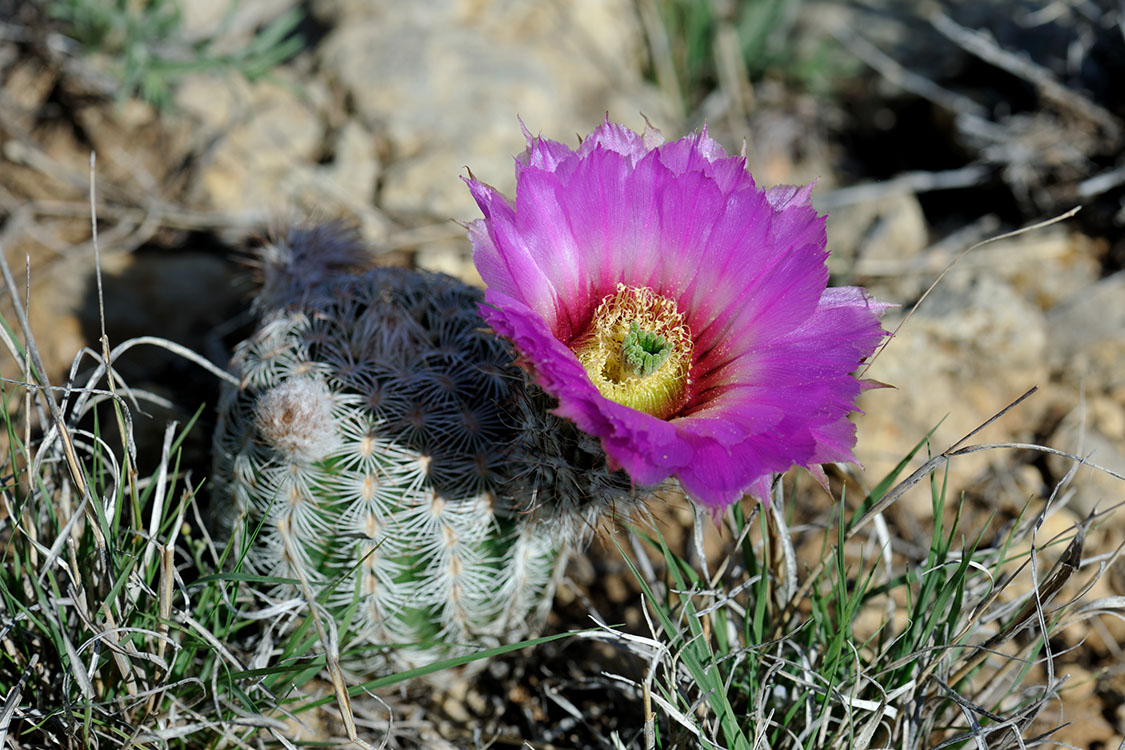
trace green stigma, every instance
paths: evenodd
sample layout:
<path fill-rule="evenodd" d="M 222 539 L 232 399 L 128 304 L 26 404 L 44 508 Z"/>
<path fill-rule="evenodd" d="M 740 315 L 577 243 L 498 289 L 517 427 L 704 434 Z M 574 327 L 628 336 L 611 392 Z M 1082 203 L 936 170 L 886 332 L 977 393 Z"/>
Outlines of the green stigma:
<path fill-rule="evenodd" d="M 629 331 L 622 343 L 622 352 L 626 361 L 632 368 L 635 375 L 639 377 L 647 377 L 660 368 L 672 353 L 672 348 L 668 345 L 666 337 L 646 330 L 642 330 L 637 322 L 632 321 Z"/>
<path fill-rule="evenodd" d="M 593 383 L 605 398 L 663 419 L 673 417 L 688 398 L 693 347 L 690 333 L 674 301 L 647 288 L 631 287 L 619 283 L 615 291 L 604 298 L 595 311 L 587 332 L 570 344 Z"/>

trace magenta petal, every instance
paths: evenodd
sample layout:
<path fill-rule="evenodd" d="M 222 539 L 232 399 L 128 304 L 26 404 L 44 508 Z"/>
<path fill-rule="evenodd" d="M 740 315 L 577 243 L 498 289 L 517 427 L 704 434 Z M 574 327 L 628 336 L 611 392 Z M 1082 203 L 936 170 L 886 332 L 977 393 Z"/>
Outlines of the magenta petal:
<path fill-rule="evenodd" d="M 496 287 L 529 305 L 552 325 L 559 317 L 559 297 L 550 280 L 536 261 L 534 249 L 528 247 L 516 228 L 516 214 L 503 196 L 493 189 L 470 178 L 467 182 L 474 197 L 485 216 L 482 225 L 470 230 L 470 238 L 474 240 L 474 262 L 483 273 L 496 280 Z"/>
<path fill-rule="evenodd" d="M 646 144 L 646 138 L 623 126 L 611 122 L 607 116 L 603 124 L 598 127 L 582 140 L 578 153 L 579 158 L 588 156 L 596 149 L 600 148 L 617 153 L 627 158 L 630 164 L 634 164 L 651 150 L 651 138 Z"/>
<path fill-rule="evenodd" d="M 517 235 L 503 238 L 515 245 L 511 253 L 534 265 L 558 295 L 559 315 L 549 319 L 553 333 L 565 343 L 584 332 L 594 308 L 629 271 L 635 275 L 658 265 L 657 217 L 653 200 L 653 163 L 633 169 L 625 156 L 599 147 L 562 179 L 559 174 L 529 167 L 521 173 L 516 215 Z M 499 280 L 498 288 L 510 293 L 512 289 Z M 539 309 L 526 295 L 524 301 Z M 489 281 L 494 265 L 489 267 Z"/>
<path fill-rule="evenodd" d="M 482 314 L 498 333 L 510 339 L 539 385 L 558 400 L 557 412 L 600 441 L 611 467 L 624 469 L 637 484 L 655 484 L 674 477 L 692 498 L 716 514 L 745 494 L 768 503 L 772 476 L 798 464 L 821 476 L 820 463 L 854 460 L 855 431 L 848 417 L 863 386 L 853 375 L 886 335 L 878 320 L 887 307 L 857 288 L 827 289 L 825 223 L 811 206 L 811 186 L 757 189 L 741 158 L 730 158 L 704 131 L 666 144 L 654 129 L 640 135 L 606 120 L 574 149 L 525 133 L 529 147 L 517 160 L 517 198 L 514 206 L 487 185 L 466 180 L 485 217 L 469 226 L 476 264 L 488 288 Z M 598 390 L 568 345 L 589 328 L 595 309 L 619 284 L 645 288 L 674 302 L 685 317 L 693 342 L 690 382 L 683 407 L 664 420 L 608 400 Z"/>
<path fill-rule="evenodd" d="M 813 467 L 825 463 L 838 462 L 859 463 L 851 450 L 856 441 L 855 435 L 856 431 L 855 426 L 845 416 L 835 421 L 814 428 L 812 432 L 817 446 L 812 459 Z"/>
<path fill-rule="evenodd" d="M 777 435 L 762 434 L 747 437 L 745 441 L 729 448 L 694 436 L 695 460 L 681 468 L 677 476 L 686 493 L 707 507 L 722 510 L 763 480 L 768 489 L 769 478 L 773 473 L 787 469 L 793 462 L 785 449 L 777 444 Z M 763 501 L 768 500 L 768 490 L 757 498 Z"/>
<path fill-rule="evenodd" d="M 779 185 L 767 190 L 766 197 L 775 210 L 781 212 L 787 208 L 800 206 L 811 207 L 811 194 L 814 183 L 804 186 Z"/>
<path fill-rule="evenodd" d="M 520 124 L 527 141 L 527 147 L 523 153 L 516 158 L 518 179 L 522 171 L 521 167 L 532 167 L 553 173 L 563 164 L 569 161 L 576 161 L 576 156 L 573 151 L 563 144 L 531 135 L 521 120 Z"/>
<path fill-rule="evenodd" d="M 660 148 L 660 160 L 677 175 L 692 171 L 701 171 L 709 174 L 717 162 L 721 163 L 727 159 L 726 151 L 707 135 L 705 129 L 699 133 L 695 133 Z M 750 175 L 743 169 L 743 173 L 748 180 Z"/>

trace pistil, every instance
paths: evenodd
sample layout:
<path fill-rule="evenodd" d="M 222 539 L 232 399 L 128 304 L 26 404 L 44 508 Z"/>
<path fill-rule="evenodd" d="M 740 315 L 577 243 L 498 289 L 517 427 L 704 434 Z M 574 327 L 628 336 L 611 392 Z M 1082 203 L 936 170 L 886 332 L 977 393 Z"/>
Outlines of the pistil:
<path fill-rule="evenodd" d="M 680 409 L 687 398 L 692 349 L 690 332 L 674 301 L 646 287 L 634 287 L 618 284 L 615 292 L 604 297 L 593 316 L 587 333 L 572 343 L 572 347 L 596 387 L 609 400 L 666 419 Z"/>

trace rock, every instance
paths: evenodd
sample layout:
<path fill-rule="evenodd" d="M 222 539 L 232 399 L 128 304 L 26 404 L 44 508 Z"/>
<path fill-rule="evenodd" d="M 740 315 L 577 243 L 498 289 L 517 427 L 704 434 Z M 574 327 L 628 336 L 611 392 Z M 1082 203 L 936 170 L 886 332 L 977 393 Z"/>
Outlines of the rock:
<path fill-rule="evenodd" d="M 1032 386 L 1046 384 L 1049 375 L 1046 363 L 1047 336 L 1044 315 L 1002 280 L 988 273 L 947 279 L 940 284 L 875 361 L 865 376 L 897 387 L 892 390 L 880 389 L 864 393 L 859 404 L 866 414 L 859 418 L 859 438 L 856 453 L 866 467 L 870 485 L 876 483 L 932 428 L 940 422 L 932 438 L 933 453 L 946 449 Z M 984 443 L 1031 438 L 1044 409 L 1043 400 L 1031 399 L 1017 407 L 969 442 Z M 984 451 L 954 458 L 950 463 L 951 497 L 970 484 L 992 461 L 1004 461 L 1004 453 Z M 930 502 L 927 491 L 910 493 L 919 499 L 918 513 L 928 514 Z M 893 330 L 905 314 L 901 312 L 886 319 L 886 328 Z"/>
<path fill-rule="evenodd" d="M 1011 284 L 1022 297 L 1046 312 L 1097 283 L 1103 244 L 1060 226 L 978 246 L 964 255 L 969 246 L 999 234 L 994 221 L 980 221 L 981 227 L 966 227 L 965 237 L 948 236 L 928 246 L 925 218 L 912 194 L 887 199 L 837 207 L 830 212 L 827 229 L 831 248 L 830 269 L 835 274 L 859 280 L 878 296 L 905 303 L 915 300 L 955 260 L 946 277 L 969 277 L 985 271 Z"/>
<path fill-rule="evenodd" d="M 1041 430 L 1041 417 L 1049 410 L 1066 414 L 1078 400 L 1073 388 L 1081 380 L 1090 393 L 1102 393 L 1125 357 L 1125 313 L 1117 309 L 1125 302 L 1124 281 L 1096 283 L 1099 247 L 1089 239 L 1060 228 L 987 244 L 962 257 L 870 369 L 869 376 L 896 386 L 897 392 L 876 391 L 864 395 L 861 405 L 872 412 L 862 418 L 858 453 L 876 481 L 928 430 L 949 414 L 933 438 L 934 451 L 943 450 L 1033 385 L 1047 387 L 972 440 L 978 443 L 1031 438 Z M 896 261 L 893 243 L 876 248 L 882 257 L 860 250 L 854 272 L 878 295 L 896 302 L 895 293 L 907 301 L 924 289 L 964 247 L 936 247 Z M 979 478 L 988 464 L 1000 470 L 1009 454 L 988 451 L 955 458 L 951 463 L 952 490 L 964 489 Z M 844 248 L 855 234 L 845 214 L 843 227 L 836 226 L 836 235 L 843 235 Z M 928 500 L 919 497 L 919 513 L 928 511 Z M 886 322 L 892 329 L 904 315 L 900 313 Z M 1052 385 L 1060 373 L 1067 387 Z M 1083 496 L 1078 505 L 1090 504 Z"/>
<path fill-rule="evenodd" d="M 1032 232 L 978 247 L 958 261 L 948 274 L 953 278 L 971 277 L 982 272 L 993 274 L 1007 282 L 1027 301 L 1043 311 L 1050 310 L 1061 302 L 1076 295 L 1085 295 L 1097 281 L 1100 271 L 1098 245 L 1090 239 L 1060 226 L 1043 231 Z M 963 252 L 965 247 L 953 246 L 925 260 L 934 279 L 947 264 Z"/>
<path fill-rule="evenodd" d="M 1027 299 L 1045 311 L 1051 310 L 1067 300 L 1087 295 L 1097 282 L 1101 272 L 1100 255 L 1105 251 L 1101 244 L 1083 235 L 1060 226 L 995 243 L 982 248 L 1007 280 Z"/>
<path fill-rule="evenodd" d="M 430 22 L 439 22 L 452 17 L 459 18 L 473 11 L 473 6 L 481 4 L 462 0 L 430 0 L 426 2 L 402 3 L 395 0 L 310 0 L 309 7 L 312 15 L 319 21 L 327 26 L 338 27 L 357 20 L 379 20 L 390 24 L 396 21 L 423 24 Z"/>
<path fill-rule="evenodd" d="M 184 77 L 177 87 L 174 101 L 176 112 L 195 118 L 201 137 L 211 138 L 238 124 L 238 119 L 248 106 L 251 98 L 251 88 L 248 82 L 239 77 L 210 74 L 198 74 Z"/>
<path fill-rule="evenodd" d="M 378 242 L 386 238 L 391 226 L 384 215 L 374 206 L 378 181 L 382 171 L 374 136 L 356 120 L 348 119 L 333 136 L 331 148 L 332 158 L 327 164 L 310 167 L 311 173 L 304 183 L 304 190 L 297 194 L 299 202 L 316 208 L 317 214 L 347 219 L 355 224 L 364 238 L 370 242 Z"/>
<path fill-rule="evenodd" d="M 572 133 L 587 133 L 609 111 L 640 129 L 642 111 L 659 124 L 665 107 L 659 97 L 642 83 L 638 70 L 643 38 L 624 0 L 567 2 L 536 0 L 516 5 L 500 2 L 444 2 L 402 5 L 390 3 L 321 3 L 317 13 L 335 18 L 337 26 L 320 47 L 320 66 L 347 93 L 361 120 L 371 131 L 386 134 L 393 157 L 383 177 L 380 203 L 387 211 L 464 218 L 475 215 L 473 202 L 458 177 L 468 165 L 482 179 L 507 192 L 514 186 L 512 157 L 525 147 L 516 117 L 521 117 L 531 131 L 564 140 Z"/>
<path fill-rule="evenodd" d="M 903 301 L 916 299 L 934 277 L 918 273 L 916 260 L 929 244 L 927 223 L 917 198 L 912 193 L 903 193 L 889 198 L 837 207 L 829 213 L 827 229 L 831 254 L 829 261 L 830 271 L 835 274 L 850 274 L 867 278 L 877 276 L 880 280 L 880 290 L 885 298 Z"/>
<path fill-rule="evenodd" d="M 342 192 L 352 196 L 356 202 L 368 205 L 374 202 L 376 186 L 380 170 L 374 137 L 355 120 L 348 120 L 336 134 L 333 148 L 334 158 L 331 164 L 325 166 L 322 171 L 325 177 L 331 180 Z"/>
<path fill-rule="evenodd" d="M 415 253 L 415 262 L 419 267 L 447 274 L 467 283 L 480 287 L 484 286 L 483 280 L 472 261 L 471 248 L 466 247 L 467 242 L 460 240 L 435 241 L 429 242 Z"/>
<path fill-rule="evenodd" d="M 20 291 L 20 305 L 27 305 L 27 314 L 33 337 L 47 377 L 52 385 L 62 385 L 75 357 L 82 347 L 90 343 L 74 315 L 75 301 L 81 299 L 86 289 L 90 263 L 86 257 L 72 256 L 60 259 L 46 267 L 46 273 L 39 272 L 33 261 L 29 301 L 24 299 L 23 285 L 26 271 L 24 254 L 15 252 L 5 247 L 7 260 Z M 24 337 L 11 306 L 11 297 L 5 293 L 0 305 L 0 318 L 14 329 L 16 340 L 22 341 Z M 3 360 L 0 364 L 0 375 L 25 382 L 20 365 L 4 350 Z M 24 243 L 25 248 L 32 243 Z"/>
<path fill-rule="evenodd" d="M 1125 272 L 1118 272 L 1081 291 L 1049 311 L 1048 318 L 1049 355 L 1052 366 L 1058 371 L 1063 380 L 1085 388 L 1108 389 L 1115 394 L 1119 404 L 1125 405 L 1125 383 L 1122 378 L 1122 364 L 1125 360 Z"/>
<path fill-rule="evenodd" d="M 318 195 L 313 167 L 324 149 L 325 129 L 315 99 L 325 97 L 315 81 L 303 83 L 298 92 L 283 80 L 262 80 L 251 83 L 236 77 L 193 76 L 177 90 L 176 103 L 179 109 L 199 120 L 202 138 L 210 141 L 195 188 L 197 200 L 206 206 L 252 223 L 292 221 L 295 210 L 324 209 L 324 205 L 309 205 L 308 192 Z"/>
<path fill-rule="evenodd" d="M 637 68 L 646 54 L 646 45 L 632 4 L 623 0 L 534 0 L 514 4 L 505 0 L 429 0 L 423 3 L 403 3 L 398 0 L 312 0 L 309 4 L 312 15 L 324 23 L 338 27 L 358 22 L 374 21 L 389 26 L 446 28 L 469 27 L 481 30 L 499 43 L 525 44 L 528 40 L 567 35 L 566 43 L 577 45 L 592 55 Z"/>
<path fill-rule="evenodd" d="M 1095 683 L 1093 677 L 1086 675 L 1081 667 L 1068 664 L 1062 669 L 1070 679 L 1068 685 L 1076 685 L 1078 689 L 1067 689 L 1060 692 L 1062 710 L 1046 719 L 1050 729 L 1065 723 L 1058 731 L 1051 734 L 1052 741 L 1069 747 L 1102 748 L 1120 747 L 1125 740 L 1121 735 L 1115 734 L 1114 727 L 1107 720 L 1102 701 L 1094 694 L 1094 690 L 1084 686 L 1083 682 Z M 1083 693 L 1089 693 L 1089 697 L 1084 699 L 1077 697 Z"/>

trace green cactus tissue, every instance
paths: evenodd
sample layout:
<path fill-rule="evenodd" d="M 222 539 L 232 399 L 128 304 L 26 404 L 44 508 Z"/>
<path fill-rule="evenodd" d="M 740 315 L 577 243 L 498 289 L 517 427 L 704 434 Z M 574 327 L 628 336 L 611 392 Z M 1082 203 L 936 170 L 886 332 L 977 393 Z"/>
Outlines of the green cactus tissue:
<path fill-rule="evenodd" d="M 510 345 L 486 328 L 478 312 L 480 291 L 441 274 L 386 267 L 363 269 L 365 250 L 353 233 L 337 224 L 293 230 L 260 252 L 260 291 L 254 305 L 258 329 L 235 349 L 230 369 L 242 384 L 222 394 L 215 440 L 216 498 L 223 526 L 246 573 L 306 583 L 338 626 L 347 623 L 339 638 L 344 658 L 375 666 L 409 667 L 532 636 L 546 614 L 566 551 L 579 541 L 606 507 L 635 494 L 625 473 L 609 471 L 600 445 L 548 410 L 554 405 L 516 365 Z M 283 581 L 256 593 L 270 601 L 301 599 L 301 587 Z"/>

